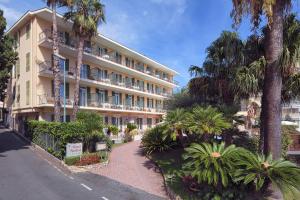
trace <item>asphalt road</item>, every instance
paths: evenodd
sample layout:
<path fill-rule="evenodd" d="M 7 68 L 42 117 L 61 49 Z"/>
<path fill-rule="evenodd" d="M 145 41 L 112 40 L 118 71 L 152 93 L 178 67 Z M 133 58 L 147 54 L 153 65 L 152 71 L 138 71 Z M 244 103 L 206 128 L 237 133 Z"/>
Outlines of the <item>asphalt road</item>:
<path fill-rule="evenodd" d="M 0 127 L 0 200 L 84 200 L 141 200 L 159 200 L 161 198 L 138 189 L 131 187 L 101 176 L 88 173 L 66 174 L 56 169 L 30 149 L 28 144 L 27 144 L 15 135 L 7 130 Z"/>

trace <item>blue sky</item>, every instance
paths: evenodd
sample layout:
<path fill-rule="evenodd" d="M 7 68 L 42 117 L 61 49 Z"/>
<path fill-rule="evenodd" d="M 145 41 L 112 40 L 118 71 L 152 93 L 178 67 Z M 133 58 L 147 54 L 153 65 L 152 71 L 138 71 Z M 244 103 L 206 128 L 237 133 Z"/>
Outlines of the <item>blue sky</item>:
<path fill-rule="evenodd" d="M 232 20 L 230 17 L 230 12 L 232 7 L 231 0 L 125 0 L 104 0 L 107 22 L 99 27 L 99 31 L 106 36 L 155 60 L 179 72 L 181 74 L 174 79 L 180 82 L 180 86 L 185 86 L 190 78 L 188 71 L 188 67 L 192 64 L 201 66 L 205 56 L 205 50 L 208 45 L 219 36 L 223 30 L 231 30 Z M 46 6 L 42 0 L 0 0 L 0 8 L 3 9 L 9 25 L 11 25 L 24 13 L 28 10 L 33 10 Z M 244 20 L 237 32 L 245 39 L 250 33 L 250 29 L 249 20 Z M 294 8 L 298 12 L 300 6 L 298 0 Z"/>

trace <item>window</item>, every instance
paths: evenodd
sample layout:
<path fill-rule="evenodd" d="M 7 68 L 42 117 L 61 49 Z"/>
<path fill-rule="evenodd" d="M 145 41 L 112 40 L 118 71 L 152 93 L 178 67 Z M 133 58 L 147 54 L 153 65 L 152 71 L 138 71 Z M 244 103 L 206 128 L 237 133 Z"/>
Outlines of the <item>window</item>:
<path fill-rule="evenodd" d="M 152 127 L 152 118 L 147 118 L 147 127 L 150 128 Z"/>
<path fill-rule="evenodd" d="M 26 105 L 29 105 L 30 103 L 30 81 L 26 81 Z"/>
<path fill-rule="evenodd" d="M 126 94 L 126 106 L 130 107 L 133 106 L 134 106 L 134 97 L 135 96 Z"/>
<path fill-rule="evenodd" d="M 120 64 L 122 63 L 122 55 L 120 53 L 116 52 L 115 54 L 116 62 Z"/>
<path fill-rule="evenodd" d="M 86 79 L 87 79 L 89 74 L 90 68 L 90 66 L 85 64 L 84 64 L 80 66 L 82 67 L 81 68 L 80 77 Z"/>
<path fill-rule="evenodd" d="M 112 104 L 116 105 L 120 105 L 121 103 L 122 95 L 120 93 L 112 92 L 112 102 L 113 100 Z"/>
<path fill-rule="evenodd" d="M 26 55 L 26 72 L 30 71 L 30 54 L 29 51 Z"/>
<path fill-rule="evenodd" d="M 16 68 L 16 73 L 17 79 L 20 75 L 20 61 L 19 58 L 16 62 L 16 66 L 15 64 Z"/>
<path fill-rule="evenodd" d="M 20 36 L 19 38 L 20 34 L 19 31 L 15 33 L 14 38 L 14 44 L 15 48 L 18 47 L 19 47 L 20 43 Z"/>
<path fill-rule="evenodd" d="M 105 124 L 108 124 L 108 116 L 105 116 L 104 120 Z"/>
<path fill-rule="evenodd" d="M 156 117 L 155 122 L 157 125 L 160 121 L 160 119 L 158 118 L 157 119 Z"/>
<path fill-rule="evenodd" d="M 31 28 L 30 23 L 26 25 L 26 39 L 29 39 L 30 37 L 30 30 Z"/>
<path fill-rule="evenodd" d="M 16 98 L 17 103 L 19 103 L 20 99 L 20 85 L 18 85 L 17 88 L 16 95 L 17 93 Z"/>
<path fill-rule="evenodd" d="M 153 108 L 154 107 L 153 103 L 153 99 L 149 99 L 148 97 L 147 102 L 147 107 L 149 108 Z"/>
<path fill-rule="evenodd" d="M 60 89 L 59 94 L 60 92 L 60 98 L 63 99 L 64 97 L 64 85 L 62 82 L 60 85 Z M 53 79 L 51 82 L 51 94 L 53 98 L 55 95 L 55 87 Z M 69 99 L 69 83 L 66 82 L 66 99 Z"/>
<path fill-rule="evenodd" d="M 137 124 L 138 129 L 141 130 L 142 128 L 143 119 L 141 118 L 137 118 L 136 122 Z"/>

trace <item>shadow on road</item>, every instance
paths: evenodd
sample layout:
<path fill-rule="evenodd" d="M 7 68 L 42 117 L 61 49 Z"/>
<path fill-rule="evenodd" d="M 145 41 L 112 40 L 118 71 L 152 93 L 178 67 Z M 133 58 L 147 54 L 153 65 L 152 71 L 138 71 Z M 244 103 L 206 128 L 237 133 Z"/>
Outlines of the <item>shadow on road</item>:
<path fill-rule="evenodd" d="M 13 135 L 15 134 L 11 131 L 7 129 L 6 129 L 2 126 L 0 126 L 0 158 L 2 157 L 6 157 L 5 152 L 12 151 L 14 151 L 24 149 L 29 149 L 28 144 L 22 141 L 17 138 L 19 136 Z"/>

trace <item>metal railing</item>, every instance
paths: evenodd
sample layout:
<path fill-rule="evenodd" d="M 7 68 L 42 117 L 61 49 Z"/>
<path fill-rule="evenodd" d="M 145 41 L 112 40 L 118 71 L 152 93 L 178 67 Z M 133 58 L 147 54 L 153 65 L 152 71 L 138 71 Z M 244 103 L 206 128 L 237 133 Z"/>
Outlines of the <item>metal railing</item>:
<path fill-rule="evenodd" d="M 129 111 L 155 112 L 164 113 L 167 111 L 161 106 L 150 108 L 143 106 L 138 106 L 139 103 L 137 101 L 133 104 L 136 106 L 134 106 L 128 101 L 117 103 L 114 100 L 112 96 L 110 96 L 106 99 L 101 99 L 97 93 L 91 93 L 89 99 L 88 97 L 84 103 L 80 102 L 79 106 L 83 108 L 85 107 L 89 107 L 118 110 Z M 50 105 L 54 104 L 54 97 L 48 94 L 44 94 L 42 95 L 38 95 L 38 101 L 39 105 L 43 105 L 50 104 Z M 66 105 L 73 106 L 73 100 L 67 99 L 66 104 Z M 63 98 L 61 98 L 61 105 L 63 105 Z"/>
<path fill-rule="evenodd" d="M 84 51 L 85 53 L 93 55 L 122 65 L 127 67 L 124 63 L 122 60 L 116 58 L 115 53 L 115 51 L 104 54 L 99 52 L 96 47 L 95 45 L 90 45 L 92 46 L 84 47 Z M 160 72 L 158 73 L 154 73 L 154 71 L 148 70 L 146 68 L 143 64 L 135 64 L 134 68 L 128 67 L 135 70 L 152 76 L 160 79 L 174 84 L 178 84 L 179 83 L 175 81 L 170 78 L 163 77 Z M 68 37 L 68 39 L 63 36 L 64 34 L 60 32 L 59 32 L 58 36 L 58 40 L 61 45 L 64 45 L 73 48 L 77 47 L 78 42 L 75 39 Z M 46 40 L 52 41 L 53 40 L 51 30 L 49 29 L 44 29 L 39 35 L 39 42 L 42 42 Z"/>

